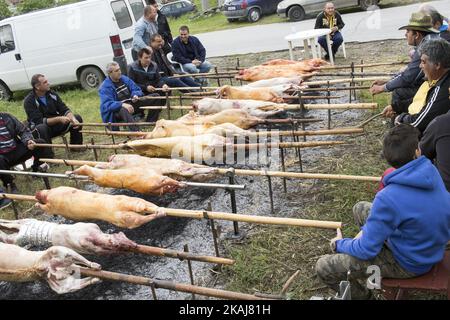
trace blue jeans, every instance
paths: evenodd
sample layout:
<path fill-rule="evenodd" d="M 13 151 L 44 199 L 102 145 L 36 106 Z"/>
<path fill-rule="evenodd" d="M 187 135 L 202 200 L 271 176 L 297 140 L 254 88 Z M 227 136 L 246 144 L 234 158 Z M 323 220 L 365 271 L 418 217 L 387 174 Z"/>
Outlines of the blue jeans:
<path fill-rule="evenodd" d="M 343 42 L 343 38 L 341 33 L 340 32 L 336 32 L 331 38 L 331 40 L 333 43 L 331 47 L 332 47 L 332 52 L 333 56 L 334 56 Z M 327 53 L 329 55 L 326 38 L 326 36 L 322 36 L 318 38 L 318 42 L 320 45 Z"/>
<path fill-rule="evenodd" d="M 191 63 L 184 64 L 182 65 L 185 72 L 192 74 L 195 73 L 208 73 L 210 70 L 212 66 L 209 62 L 205 60 L 202 64 L 198 67 Z"/>

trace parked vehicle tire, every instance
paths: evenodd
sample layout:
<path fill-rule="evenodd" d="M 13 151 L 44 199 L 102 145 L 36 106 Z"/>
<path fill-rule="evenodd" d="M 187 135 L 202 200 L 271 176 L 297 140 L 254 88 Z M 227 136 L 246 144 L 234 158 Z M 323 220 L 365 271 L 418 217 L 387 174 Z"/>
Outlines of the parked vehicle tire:
<path fill-rule="evenodd" d="M 227 21 L 230 23 L 234 22 L 238 20 L 237 18 L 227 18 Z"/>
<path fill-rule="evenodd" d="M 377 5 L 379 1 L 377 0 L 360 0 L 359 3 L 359 5 L 362 10 L 366 10 L 370 7 L 374 5 Z"/>
<path fill-rule="evenodd" d="M 303 20 L 305 16 L 305 12 L 303 8 L 300 6 L 292 6 L 288 11 L 288 17 L 290 21 L 298 21 Z"/>
<path fill-rule="evenodd" d="M 98 68 L 94 67 L 86 67 L 81 71 L 80 76 L 80 82 L 83 89 L 88 90 L 98 89 L 103 81 L 105 77 L 103 73 Z"/>
<path fill-rule="evenodd" d="M 248 16 L 248 20 L 251 22 L 257 22 L 261 17 L 261 11 L 257 8 L 253 8 L 249 11 Z"/>
<path fill-rule="evenodd" d="M 1 82 L 0 83 L 0 101 L 7 101 L 11 100 L 13 95 L 11 91 L 9 90 L 8 86 Z"/>

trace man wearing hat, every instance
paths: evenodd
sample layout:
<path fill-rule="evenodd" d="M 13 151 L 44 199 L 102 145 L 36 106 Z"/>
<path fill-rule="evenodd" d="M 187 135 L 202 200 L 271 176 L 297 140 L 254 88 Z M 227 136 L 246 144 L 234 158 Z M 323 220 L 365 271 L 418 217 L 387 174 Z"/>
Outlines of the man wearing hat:
<path fill-rule="evenodd" d="M 392 92 L 392 98 L 391 105 L 386 107 L 382 113 L 387 117 L 391 117 L 395 114 L 400 114 L 408 111 L 408 107 L 412 102 L 414 96 L 419 88 L 422 84 L 424 75 L 421 71 L 420 67 L 420 56 L 416 49 L 425 42 L 428 35 L 436 35 L 440 32 L 434 29 L 432 23 L 432 18 L 428 15 L 422 12 L 412 14 L 408 25 L 399 28 L 399 30 L 406 30 L 406 38 L 409 45 L 416 48 L 410 62 L 404 71 L 397 75 L 389 81 L 375 81 L 370 90 L 373 95 L 385 92 Z"/>

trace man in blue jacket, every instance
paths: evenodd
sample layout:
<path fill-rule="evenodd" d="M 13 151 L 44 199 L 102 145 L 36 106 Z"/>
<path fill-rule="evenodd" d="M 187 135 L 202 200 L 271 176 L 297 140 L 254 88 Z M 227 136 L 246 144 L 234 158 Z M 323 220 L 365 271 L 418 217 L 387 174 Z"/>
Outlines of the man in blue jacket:
<path fill-rule="evenodd" d="M 186 26 L 180 26 L 179 31 L 180 35 L 174 40 L 172 44 L 173 60 L 181 63 L 184 70 L 185 71 L 191 74 L 198 73 L 208 73 L 211 68 L 211 64 L 206 60 L 206 50 L 197 37 L 191 36 L 189 34 L 189 28 Z"/>
<path fill-rule="evenodd" d="M 141 105 L 139 102 L 139 97 L 143 96 L 143 92 L 141 90 L 132 80 L 127 77 L 122 75 L 120 67 L 117 62 L 112 62 L 107 65 L 107 71 L 108 75 L 102 84 L 99 89 L 100 107 L 101 116 L 104 123 L 113 123 L 117 122 L 134 123 L 135 121 L 132 115 L 136 112 L 138 112 Z M 132 131 L 139 131 L 139 127 L 132 125 L 128 127 Z M 112 128 L 118 130 L 115 126 Z"/>
<path fill-rule="evenodd" d="M 354 206 L 353 211 L 356 223 L 361 226 L 361 232 L 353 239 L 343 239 L 339 236 L 331 240 L 331 248 L 336 254 L 323 256 L 317 261 L 316 270 L 318 277 L 331 288 L 338 291 L 339 282 L 347 279 L 347 274 L 350 270 L 351 294 L 353 299 L 367 299 L 372 295 L 365 284 L 357 282 L 368 278 L 367 270 L 370 265 L 380 268 L 381 277 L 392 278 L 409 278 L 421 275 L 429 271 L 437 263 L 442 260 L 447 242 L 450 240 L 450 196 L 438 171 L 426 157 L 422 156 L 418 147 L 419 130 L 409 125 L 402 124 L 391 129 L 387 134 L 384 140 L 383 152 L 387 162 L 396 169 L 382 179 L 386 187 L 376 194 L 373 204 L 366 202 L 359 202 Z"/>

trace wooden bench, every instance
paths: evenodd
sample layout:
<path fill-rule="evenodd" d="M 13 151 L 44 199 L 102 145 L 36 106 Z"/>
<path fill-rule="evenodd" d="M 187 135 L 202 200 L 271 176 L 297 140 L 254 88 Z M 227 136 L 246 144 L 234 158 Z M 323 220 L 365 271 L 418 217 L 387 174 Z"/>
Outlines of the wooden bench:
<path fill-rule="evenodd" d="M 406 279 L 389 279 L 387 278 L 383 279 L 381 284 L 384 297 L 389 300 L 399 300 L 406 299 L 408 291 L 413 290 L 423 291 L 440 292 L 447 293 L 447 299 L 450 300 L 450 251 L 446 251 L 443 260 L 437 264 L 427 273 L 418 277 Z"/>

